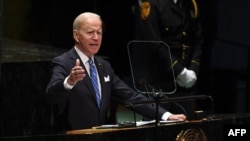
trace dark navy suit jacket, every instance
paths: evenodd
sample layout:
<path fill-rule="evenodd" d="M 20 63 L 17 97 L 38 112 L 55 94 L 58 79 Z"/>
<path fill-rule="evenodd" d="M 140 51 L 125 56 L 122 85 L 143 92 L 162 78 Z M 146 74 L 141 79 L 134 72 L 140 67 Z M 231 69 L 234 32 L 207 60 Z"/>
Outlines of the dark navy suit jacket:
<path fill-rule="evenodd" d="M 122 104 L 128 104 L 130 103 L 149 100 L 143 94 L 139 94 L 131 88 L 118 77 L 108 62 L 102 58 L 97 56 L 94 57 L 101 84 L 101 92 L 102 97 L 101 102 L 101 109 L 98 108 L 94 91 L 90 78 L 86 71 L 86 77 L 75 85 L 72 90 L 65 90 L 63 83 L 65 79 L 70 73 L 71 70 L 74 66 L 77 58 L 80 58 L 76 52 L 74 48 L 57 57 L 52 60 L 52 75 L 49 83 L 46 89 L 46 98 L 48 102 L 52 104 L 53 112 L 55 119 L 54 123 L 57 131 L 63 131 L 81 129 L 91 128 L 94 126 L 99 126 L 107 123 L 107 115 L 110 103 L 111 97 L 115 98 Z M 155 106 L 152 106 L 152 104 L 147 104 L 142 106 L 137 106 L 133 109 L 138 113 L 150 118 L 155 118 Z M 159 107 L 158 117 L 159 119 L 166 110 Z M 84 66 L 81 61 L 81 66 L 86 70 Z"/>

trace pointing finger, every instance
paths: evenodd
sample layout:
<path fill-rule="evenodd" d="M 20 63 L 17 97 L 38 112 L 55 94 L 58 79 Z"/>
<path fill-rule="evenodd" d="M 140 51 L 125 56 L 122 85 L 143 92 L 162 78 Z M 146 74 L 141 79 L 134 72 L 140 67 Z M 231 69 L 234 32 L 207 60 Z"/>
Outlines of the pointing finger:
<path fill-rule="evenodd" d="M 78 59 L 76 59 L 76 63 L 75 66 L 80 66 L 80 60 Z"/>

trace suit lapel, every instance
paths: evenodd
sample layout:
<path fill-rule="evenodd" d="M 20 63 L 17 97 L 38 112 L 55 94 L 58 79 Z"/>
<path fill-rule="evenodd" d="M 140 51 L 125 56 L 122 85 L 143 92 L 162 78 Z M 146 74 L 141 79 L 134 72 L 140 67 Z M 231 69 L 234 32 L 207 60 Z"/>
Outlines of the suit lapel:
<path fill-rule="evenodd" d="M 96 99 L 95 94 L 95 93 L 92 83 L 91 79 L 89 75 L 90 74 L 86 74 L 85 79 L 84 77 L 85 81 L 84 81 L 87 87 L 90 91 L 93 98 Z M 85 71 L 86 69 L 84 65 L 82 65 L 84 69 Z M 86 71 L 86 73 L 87 73 L 87 72 Z M 96 101 L 96 100 L 95 99 L 95 101 Z"/>
<path fill-rule="evenodd" d="M 104 89 L 102 84 L 104 83 L 104 76 L 102 68 L 102 66 L 99 60 L 95 58 L 95 63 L 98 73 L 101 87 L 101 94 L 103 97 L 103 91 Z"/>
<path fill-rule="evenodd" d="M 87 89 L 88 88 L 89 89 L 91 96 L 96 103 L 97 106 L 97 103 L 94 89 L 92 83 L 92 82 L 88 73 L 87 72 L 87 71 L 85 72 L 87 73 L 85 78 L 84 77 L 84 81 L 80 82 L 80 85 L 85 85 Z M 72 58 L 72 63 L 75 64 L 75 60 L 78 58 L 80 58 L 79 56 L 75 50 L 74 48 L 72 49 L 71 50 L 70 55 Z M 81 59 L 80 59 L 81 65 L 85 71 L 86 69 L 87 70 L 85 66 Z"/>

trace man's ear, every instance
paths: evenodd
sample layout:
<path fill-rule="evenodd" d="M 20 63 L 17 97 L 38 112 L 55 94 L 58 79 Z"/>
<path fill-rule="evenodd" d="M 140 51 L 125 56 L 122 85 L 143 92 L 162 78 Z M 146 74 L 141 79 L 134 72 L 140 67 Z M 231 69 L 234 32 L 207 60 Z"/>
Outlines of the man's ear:
<path fill-rule="evenodd" d="M 79 41 L 78 37 L 79 35 L 77 30 L 73 30 L 73 36 L 74 40 L 78 43 Z"/>

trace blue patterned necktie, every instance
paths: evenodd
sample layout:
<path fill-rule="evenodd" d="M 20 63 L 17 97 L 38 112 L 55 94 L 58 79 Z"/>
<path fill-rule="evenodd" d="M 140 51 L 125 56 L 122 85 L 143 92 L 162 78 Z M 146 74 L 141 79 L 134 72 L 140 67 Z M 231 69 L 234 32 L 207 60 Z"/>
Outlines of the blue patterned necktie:
<path fill-rule="evenodd" d="M 98 85 L 97 72 L 97 71 L 92 59 L 90 57 L 89 61 L 90 71 L 90 75 L 92 82 L 96 95 L 98 106 L 100 109 L 100 101 L 101 103 L 100 93 Z"/>

